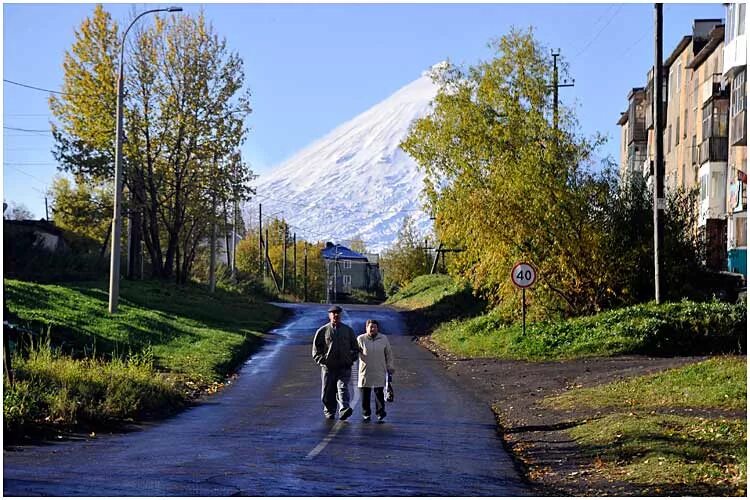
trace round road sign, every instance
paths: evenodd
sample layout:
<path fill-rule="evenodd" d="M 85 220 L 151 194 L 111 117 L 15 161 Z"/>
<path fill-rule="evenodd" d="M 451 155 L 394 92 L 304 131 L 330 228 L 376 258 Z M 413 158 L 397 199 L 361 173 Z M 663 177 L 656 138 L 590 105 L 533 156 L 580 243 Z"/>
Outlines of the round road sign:
<path fill-rule="evenodd" d="M 520 288 L 527 288 L 533 285 L 537 278 L 537 272 L 533 265 L 525 262 L 520 262 L 515 264 L 511 272 L 511 279 L 516 286 Z"/>

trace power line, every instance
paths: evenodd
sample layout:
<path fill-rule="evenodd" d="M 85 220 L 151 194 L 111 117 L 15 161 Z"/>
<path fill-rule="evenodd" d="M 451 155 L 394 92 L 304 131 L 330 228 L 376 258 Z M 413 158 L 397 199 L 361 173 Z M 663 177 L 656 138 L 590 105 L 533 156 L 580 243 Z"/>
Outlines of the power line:
<path fill-rule="evenodd" d="M 64 92 L 52 90 L 34 86 L 13 81 L 7 79 L 3 79 L 4 82 L 8 83 L 22 87 L 40 91 L 58 94 L 63 95 L 71 95 Z"/>
<path fill-rule="evenodd" d="M 17 168 L 12 165 L 6 164 L 3 165 L 6 166 L 20 173 L 38 181 L 46 185 L 48 181 L 43 180 L 21 169 Z M 6 188 L 7 190 L 7 185 Z"/>
<path fill-rule="evenodd" d="M 47 162 L 16 162 L 10 161 L 12 162 L 4 162 L 4 165 L 25 166 L 41 166 L 48 165 L 55 166 L 59 165 L 57 163 Z"/>
<path fill-rule="evenodd" d="M 3 126 L 3 129 L 17 131 L 35 133 L 50 133 L 52 132 L 48 129 L 29 129 L 6 126 Z"/>
<path fill-rule="evenodd" d="M 604 30 L 612 21 L 622 7 L 620 4 L 609 19 L 596 34 L 572 59 L 576 59 L 587 50 L 590 45 L 595 41 Z"/>

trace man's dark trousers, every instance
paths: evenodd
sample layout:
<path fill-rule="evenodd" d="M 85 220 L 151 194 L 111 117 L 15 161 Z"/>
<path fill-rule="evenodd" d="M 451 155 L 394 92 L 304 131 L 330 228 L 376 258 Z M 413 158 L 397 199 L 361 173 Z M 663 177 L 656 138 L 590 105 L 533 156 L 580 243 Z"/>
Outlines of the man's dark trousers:
<path fill-rule="evenodd" d="M 351 378 L 352 366 L 346 367 L 330 368 L 321 366 L 322 390 L 322 400 L 326 416 L 330 416 L 335 415 L 337 408 L 337 401 L 341 410 L 345 409 L 350 407 L 350 398 L 348 386 Z"/>

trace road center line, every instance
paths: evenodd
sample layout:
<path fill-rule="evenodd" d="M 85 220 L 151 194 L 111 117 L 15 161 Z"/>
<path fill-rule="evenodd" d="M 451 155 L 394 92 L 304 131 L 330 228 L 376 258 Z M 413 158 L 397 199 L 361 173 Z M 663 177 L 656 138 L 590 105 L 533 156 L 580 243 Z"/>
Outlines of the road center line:
<path fill-rule="evenodd" d="M 325 438 L 308 453 L 305 458 L 307 460 L 311 460 L 321 453 L 332 440 L 335 436 L 343 427 L 343 422 L 339 420 L 334 425 Z M 350 402 L 350 406 L 354 408 L 359 398 L 359 389 L 357 388 L 356 379 L 358 371 L 353 369 L 351 378 L 350 379 L 354 389 L 354 396 Z"/>

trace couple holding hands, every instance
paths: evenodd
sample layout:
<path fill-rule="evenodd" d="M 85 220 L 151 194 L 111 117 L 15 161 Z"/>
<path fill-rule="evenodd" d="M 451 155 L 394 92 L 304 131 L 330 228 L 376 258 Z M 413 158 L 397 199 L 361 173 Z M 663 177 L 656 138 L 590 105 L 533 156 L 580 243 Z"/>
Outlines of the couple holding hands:
<path fill-rule="evenodd" d="M 315 362 L 321 366 L 323 412 L 326 418 L 333 420 L 338 406 L 340 419 L 345 420 L 352 415 L 348 386 L 354 361 L 359 357 L 358 386 L 361 391 L 363 421 L 371 420 L 370 406 L 371 392 L 375 392 L 375 408 L 377 419 L 381 421 L 386 417 L 384 388 L 387 375 L 389 382 L 394 370 L 392 349 L 386 336 L 379 332 L 379 323 L 373 319 L 367 319 L 365 326 L 365 333 L 357 337 L 351 327 L 341 322 L 342 309 L 338 306 L 333 306 L 328 309 L 329 322 L 317 330 L 313 340 L 312 355 Z"/>

